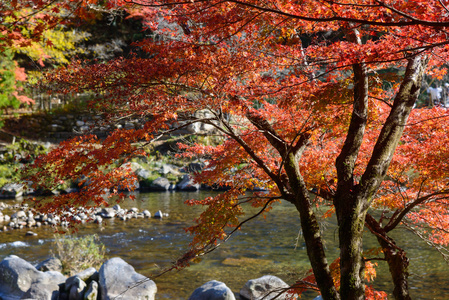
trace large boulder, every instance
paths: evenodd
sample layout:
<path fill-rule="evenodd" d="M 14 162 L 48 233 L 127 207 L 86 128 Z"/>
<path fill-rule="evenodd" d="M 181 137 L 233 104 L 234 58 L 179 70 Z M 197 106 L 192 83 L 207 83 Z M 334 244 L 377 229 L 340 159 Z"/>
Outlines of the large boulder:
<path fill-rule="evenodd" d="M 136 272 L 133 267 L 120 258 L 116 257 L 108 260 L 101 267 L 99 271 L 99 282 L 101 298 L 103 300 L 108 300 L 112 299 L 121 300 L 129 299 L 140 300 L 154 300 L 157 289 L 156 284 L 148 278 Z"/>
<path fill-rule="evenodd" d="M 62 262 L 58 258 L 52 257 L 43 261 L 36 265 L 36 269 L 40 271 L 46 272 L 47 271 L 53 271 L 62 272 L 63 267 L 62 266 Z"/>
<path fill-rule="evenodd" d="M 195 290 L 189 298 L 189 300 L 235 300 L 235 297 L 232 291 L 222 282 L 216 281 L 215 279 L 204 284 L 200 287 Z"/>
<path fill-rule="evenodd" d="M 185 191 L 198 191 L 200 188 L 200 184 L 194 182 L 194 180 L 188 175 L 184 175 L 183 178 L 183 180 L 177 184 L 177 189 Z"/>
<path fill-rule="evenodd" d="M 158 173 L 162 174 L 163 175 L 171 174 L 173 175 L 178 176 L 181 174 L 178 167 L 174 165 L 170 164 L 162 164 L 158 171 Z"/>
<path fill-rule="evenodd" d="M 167 178 L 161 177 L 159 177 L 153 181 L 150 186 L 152 190 L 159 191 L 168 191 L 170 187 L 171 183 L 170 182 Z"/>
<path fill-rule="evenodd" d="M 58 299 L 59 293 L 59 284 L 65 282 L 66 278 L 61 273 L 54 271 L 43 272 L 39 271 L 32 265 L 28 262 L 14 255 L 10 255 L 0 262 L 0 299 L 5 300 L 28 299 L 51 300 Z"/>
<path fill-rule="evenodd" d="M 289 285 L 279 278 L 275 276 L 270 275 L 266 275 L 257 279 L 249 280 L 245 285 L 240 291 L 240 299 L 254 300 L 265 299 L 263 300 L 277 299 L 281 300 L 288 299 L 287 294 L 282 292 L 285 292 Z"/>
<path fill-rule="evenodd" d="M 15 183 L 9 183 L 5 185 L 0 189 L 0 198 L 17 198 L 23 195 L 24 187 L 24 185 L 23 184 Z"/>

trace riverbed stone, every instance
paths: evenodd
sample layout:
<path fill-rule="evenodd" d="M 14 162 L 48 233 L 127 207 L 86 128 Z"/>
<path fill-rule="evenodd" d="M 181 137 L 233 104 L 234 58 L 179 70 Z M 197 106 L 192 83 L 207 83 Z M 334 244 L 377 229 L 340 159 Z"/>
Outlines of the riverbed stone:
<path fill-rule="evenodd" d="M 19 211 L 18 211 L 11 216 L 12 219 L 16 219 L 15 218 L 19 219 L 23 219 L 27 218 L 26 212 L 22 210 L 21 210 Z"/>
<path fill-rule="evenodd" d="M 106 207 L 101 209 L 100 215 L 101 217 L 106 219 L 107 218 L 114 218 L 116 214 L 116 210 L 114 208 L 110 207 Z"/>
<path fill-rule="evenodd" d="M 161 219 L 163 218 L 163 214 L 161 210 L 159 210 L 155 212 L 154 217 L 154 218 Z"/>
<path fill-rule="evenodd" d="M 57 299 L 59 292 L 59 284 L 64 282 L 66 278 L 61 273 L 54 271 L 43 272 L 39 271 L 32 265 L 28 262 L 15 255 L 10 255 L 0 262 L 0 299 L 11 300 L 24 298 L 33 299 L 47 300 Z"/>
<path fill-rule="evenodd" d="M 222 282 L 213 280 L 204 284 L 200 287 L 195 290 L 189 298 L 189 300 L 235 300 L 235 297 L 232 291 Z"/>
<path fill-rule="evenodd" d="M 136 272 L 133 267 L 120 258 L 116 257 L 105 262 L 101 267 L 99 271 L 99 282 L 101 298 L 103 300 L 108 300 L 112 299 L 121 300 L 129 299 L 142 300 L 154 300 L 157 289 L 156 284 L 148 278 Z"/>
<path fill-rule="evenodd" d="M 245 285 L 240 291 L 240 298 L 246 300 L 255 300 L 263 299 L 265 300 L 276 299 L 283 300 L 288 298 L 286 293 L 279 295 L 283 291 L 290 286 L 279 278 L 275 276 L 271 275 L 266 275 L 256 279 L 249 280 Z"/>

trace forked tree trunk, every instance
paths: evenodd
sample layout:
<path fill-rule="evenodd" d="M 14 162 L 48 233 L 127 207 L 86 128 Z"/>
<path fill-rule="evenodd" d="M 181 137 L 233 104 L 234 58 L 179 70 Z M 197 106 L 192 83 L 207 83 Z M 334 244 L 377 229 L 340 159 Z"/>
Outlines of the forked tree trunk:
<path fill-rule="evenodd" d="M 382 128 L 375 145 L 369 162 L 359 182 L 355 182 L 353 172 L 361 141 L 360 135 L 363 136 L 365 124 L 364 120 L 367 106 L 365 93 L 367 89 L 366 78 L 366 72 L 363 65 L 354 65 L 354 110 L 348 132 L 347 138 L 336 163 L 338 178 L 338 185 L 334 201 L 339 227 L 341 286 L 340 291 L 341 299 L 350 300 L 364 300 L 364 265 L 362 255 L 362 234 L 365 221 L 366 213 L 376 193 L 386 174 L 395 150 L 401 137 L 409 115 L 418 97 L 427 60 L 420 56 L 416 56 L 409 59 L 402 83 L 395 98 L 389 115 Z M 403 267 L 407 268 L 401 256 L 392 252 L 389 258 L 393 266 L 391 270 L 393 277 L 400 281 L 405 273 Z M 407 289 L 407 285 L 401 284 L 402 288 L 398 288 L 397 294 L 406 294 L 401 289 Z"/>

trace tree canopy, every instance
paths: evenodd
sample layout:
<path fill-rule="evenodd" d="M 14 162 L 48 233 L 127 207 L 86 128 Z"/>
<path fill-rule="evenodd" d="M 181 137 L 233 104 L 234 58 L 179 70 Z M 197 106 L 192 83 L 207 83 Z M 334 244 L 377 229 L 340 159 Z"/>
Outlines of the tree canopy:
<path fill-rule="evenodd" d="M 51 186 L 65 179 L 86 176 L 90 182 L 76 195 L 60 195 L 51 203 L 41 203 L 43 209 L 52 210 L 87 204 L 93 199 L 98 205 L 108 203 L 103 190 L 117 191 L 119 185 L 132 187 L 133 177 L 130 170 L 109 168 L 116 159 L 142 155 L 141 146 L 194 122 L 204 123 L 214 127 L 225 139 L 220 145 L 184 144 L 181 155 L 207 158 L 207 167 L 195 175 L 196 182 L 229 189 L 215 197 L 187 203 L 207 207 L 189 232 L 193 234 L 192 249 L 173 266 L 182 267 L 196 257 L 212 250 L 241 226 L 251 226 L 241 207 L 241 203 L 250 203 L 265 213 L 282 198 L 298 211 L 313 275 L 292 286 L 292 293 L 299 293 L 311 282 L 315 283 L 324 299 L 378 299 L 386 296 L 366 286 L 366 278 L 372 277 L 372 265 L 361 247 L 365 228 L 379 241 L 379 254 L 389 266 L 396 299 L 409 299 L 406 249 L 396 244 L 390 233 L 400 225 L 407 227 L 429 243 L 447 259 L 448 229 L 448 122 L 446 108 L 414 109 L 425 74 L 439 78 L 445 74 L 449 48 L 448 43 L 449 9 L 446 1 L 309 0 L 293 1 L 225 0 L 195 1 L 135 1 L 111 1 L 110 7 L 119 6 L 127 10 L 131 17 L 141 19 L 154 34 L 134 45 L 147 55 L 133 55 L 100 63 L 76 61 L 51 73 L 47 79 L 61 91 L 94 91 L 98 96 L 90 107 L 103 116 L 102 122 L 115 122 L 122 118 L 140 119 L 144 124 L 141 129 L 132 130 L 118 129 L 103 141 L 92 135 L 63 142 L 59 147 L 35 162 L 34 182 Z M 320 231 L 318 210 L 326 209 L 325 218 L 335 213 L 337 218 L 340 256 L 334 263 L 328 263 Z M 263 188 L 267 192 L 245 194 L 256 187 Z M 204 118 L 195 117 L 196 111 L 208 111 Z"/>

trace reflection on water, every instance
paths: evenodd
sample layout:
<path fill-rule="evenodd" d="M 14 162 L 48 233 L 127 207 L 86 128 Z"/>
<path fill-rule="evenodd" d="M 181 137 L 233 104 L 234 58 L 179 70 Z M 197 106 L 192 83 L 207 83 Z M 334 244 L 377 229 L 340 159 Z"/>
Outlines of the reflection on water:
<path fill-rule="evenodd" d="M 286 202 L 278 205 L 264 218 L 255 219 L 221 247 L 208 255 L 200 262 L 182 271 L 170 273 L 155 279 L 158 287 L 157 299 L 187 299 L 195 288 L 213 279 L 225 282 L 236 294 L 247 280 L 270 274 L 280 277 L 288 283 L 293 283 L 295 276 L 304 272 L 310 268 L 302 239 L 297 240 L 299 232 L 299 218 L 293 207 Z M 148 276 L 154 274 L 174 261 L 187 249 L 190 239 L 183 230 L 192 224 L 201 211 L 201 207 L 189 207 L 183 204 L 185 200 L 207 196 L 207 193 L 159 193 L 137 194 L 137 200 L 120 203 L 123 208 L 137 207 L 141 210 L 147 209 L 153 213 L 158 210 L 168 213 L 169 217 L 161 220 L 155 219 L 134 219 L 124 222 L 117 220 L 108 220 L 102 225 L 93 224 L 83 225 L 79 231 L 80 235 L 97 233 L 107 248 L 109 257 L 119 256 L 135 267 L 138 272 Z M 410 233 L 404 230 L 396 235 L 399 246 L 406 248 L 410 261 L 410 284 L 413 299 L 446 299 L 449 292 L 449 271 L 443 259 L 434 251 Z M 0 260 L 11 253 L 27 260 L 36 263 L 47 258 L 51 250 L 54 230 L 48 226 L 32 230 L 39 236 L 25 236 L 26 229 L 4 232 L 0 233 Z M 333 260 L 338 254 L 335 225 L 331 219 L 324 233 L 329 260 Z M 392 290 L 387 266 L 379 262 L 378 277 L 374 283 L 375 288 L 387 291 Z M 366 248 L 379 247 L 368 232 L 364 243 Z M 302 299 L 311 299 L 316 295 L 310 292 Z"/>

